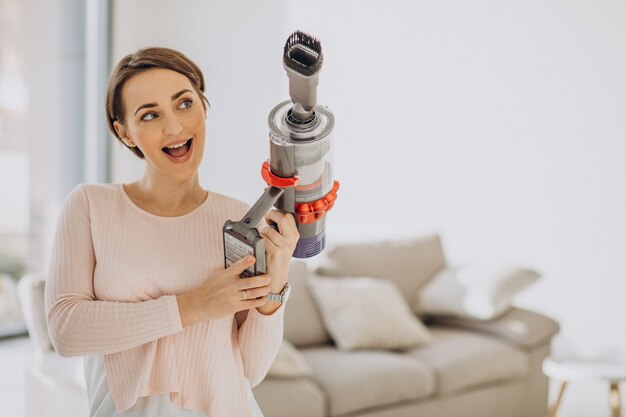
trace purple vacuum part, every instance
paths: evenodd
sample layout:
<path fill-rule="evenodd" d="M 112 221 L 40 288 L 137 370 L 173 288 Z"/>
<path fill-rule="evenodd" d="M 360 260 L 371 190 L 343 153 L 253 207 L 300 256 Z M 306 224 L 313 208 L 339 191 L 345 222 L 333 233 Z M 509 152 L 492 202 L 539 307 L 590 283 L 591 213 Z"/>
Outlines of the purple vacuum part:
<path fill-rule="evenodd" d="M 312 257 L 322 252 L 325 246 L 325 229 L 323 232 L 315 236 L 308 238 L 301 238 L 298 242 L 295 250 L 292 257 L 303 259 Z"/>

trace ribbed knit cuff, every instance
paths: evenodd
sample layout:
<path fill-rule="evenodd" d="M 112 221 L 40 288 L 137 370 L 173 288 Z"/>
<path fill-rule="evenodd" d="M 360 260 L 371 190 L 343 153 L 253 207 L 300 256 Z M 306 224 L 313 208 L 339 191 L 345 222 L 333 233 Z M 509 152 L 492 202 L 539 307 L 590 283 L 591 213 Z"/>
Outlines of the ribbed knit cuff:
<path fill-rule="evenodd" d="M 283 302 L 274 312 L 268 315 L 268 314 L 261 313 L 257 308 L 251 308 L 249 314 L 253 311 L 254 312 L 253 314 L 257 315 L 263 318 L 270 319 L 276 316 L 282 316 L 284 313 L 285 306 L 286 302 Z"/>

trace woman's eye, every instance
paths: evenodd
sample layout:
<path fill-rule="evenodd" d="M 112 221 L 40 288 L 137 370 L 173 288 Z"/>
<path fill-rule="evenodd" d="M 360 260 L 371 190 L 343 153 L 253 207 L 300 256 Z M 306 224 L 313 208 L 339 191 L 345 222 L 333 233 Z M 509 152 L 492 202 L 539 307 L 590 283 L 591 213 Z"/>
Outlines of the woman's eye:
<path fill-rule="evenodd" d="M 151 112 L 150 112 L 148 113 L 147 113 L 143 116 L 142 116 L 141 120 L 144 121 L 149 121 L 153 120 L 157 117 L 155 113 Z"/>
<path fill-rule="evenodd" d="M 192 106 L 193 100 L 189 99 L 185 99 L 183 100 L 182 100 L 179 106 L 179 109 L 187 109 L 191 107 Z"/>

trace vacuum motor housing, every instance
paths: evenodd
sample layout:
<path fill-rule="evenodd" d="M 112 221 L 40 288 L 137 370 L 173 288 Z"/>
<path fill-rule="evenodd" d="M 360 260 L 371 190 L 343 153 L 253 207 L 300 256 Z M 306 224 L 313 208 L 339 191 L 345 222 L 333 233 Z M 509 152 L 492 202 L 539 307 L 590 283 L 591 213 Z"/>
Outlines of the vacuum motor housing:
<path fill-rule="evenodd" d="M 284 193 L 276 202 L 275 207 L 284 211 L 293 213 L 297 221 L 300 238 L 293 256 L 297 258 L 308 258 L 318 254 L 325 248 L 325 213 L 333 207 L 339 183 L 333 180 L 332 163 L 332 142 L 334 123 L 334 116 L 328 108 L 316 104 L 311 117 L 307 120 L 303 121 L 293 117 L 293 101 L 285 101 L 276 106 L 270 113 L 268 120 L 269 125 L 270 155 L 269 165 L 264 165 L 263 177 L 269 185 L 275 185 L 282 180 L 287 180 L 283 185 Z M 284 187 L 290 179 L 294 179 L 291 186 Z"/>

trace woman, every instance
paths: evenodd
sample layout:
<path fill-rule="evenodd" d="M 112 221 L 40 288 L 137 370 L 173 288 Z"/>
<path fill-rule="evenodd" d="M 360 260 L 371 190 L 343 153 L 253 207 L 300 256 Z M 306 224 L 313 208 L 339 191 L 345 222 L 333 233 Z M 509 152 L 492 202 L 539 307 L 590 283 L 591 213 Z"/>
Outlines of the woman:
<path fill-rule="evenodd" d="M 289 261 L 299 237 L 293 216 L 270 210 L 265 219 L 277 222 L 280 232 L 266 226 L 261 232 L 266 242 L 267 275 L 243 279 L 238 275 L 255 262 L 246 258 L 224 269 L 221 229 L 227 219 L 241 218 L 249 207 L 241 201 L 201 188 L 197 174 L 204 150 L 207 105 L 202 74 L 197 66 L 180 52 L 163 48 L 145 48 L 120 60 L 109 81 L 106 109 L 109 126 L 119 141 L 145 162 L 144 175 L 131 184 L 81 184 L 68 195 L 58 222 L 45 297 L 49 331 L 55 348 L 62 356 L 85 355 L 84 361 L 90 416 L 262 416 L 250 389 L 263 379 L 282 341 L 284 306 L 267 300 L 267 293 L 280 293 L 286 285 Z"/>

